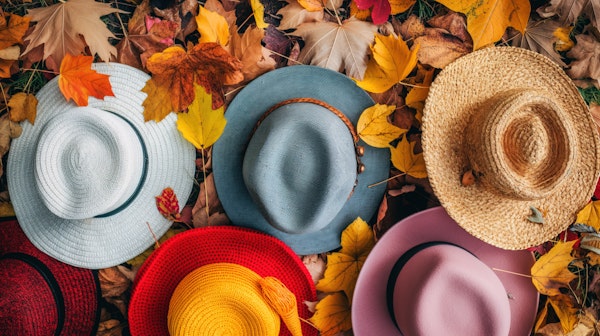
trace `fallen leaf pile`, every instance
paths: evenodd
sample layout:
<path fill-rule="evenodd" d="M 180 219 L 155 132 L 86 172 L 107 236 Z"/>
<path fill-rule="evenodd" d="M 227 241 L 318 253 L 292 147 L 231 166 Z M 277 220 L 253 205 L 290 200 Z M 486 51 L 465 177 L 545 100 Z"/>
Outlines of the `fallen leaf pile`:
<path fill-rule="evenodd" d="M 279 0 L 192 0 L 172 1 L 138 0 L 30 0 L 26 1 L 1 1 L 0 22 L 0 156 L 6 156 L 12 139 L 21 135 L 20 123 L 35 123 L 37 112 L 36 92 L 49 80 L 58 75 L 63 98 L 84 107 L 91 96 L 98 100 L 113 95 L 109 77 L 94 72 L 92 62 L 119 62 L 140 69 L 150 76 L 142 90 L 145 94 L 143 118 L 148 122 L 158 123 L 168 115 L 175 112 L 180 134 L 197 148 L 195 188 L 188 200 L 179 199 L 168 187 L 157 199 L 157 209 L 174 224 L 167 234 L 155 238 L 158 245 L 167 238 L 193 227 L 230 224 L 216 193 L 212 171 L 211 149 L 227 125 L 227 104 L 248 82 L 273 69 L 300 64 L 309 64 L 334 70 L 351 78 L 372 97 L 376 104 L 364 110 L 356 126 L 360 138 L 371 146 L 389 149 L 391 157 L 389 178 L 381 182 L 388 186 L 373 225 L 357 218 L 341 235 L 341 249 L 320 255 L 301 256 L 316 284 L 320 300 L 309 304 L 315 312 L 310 321 L 324 335 L 351 334 L 350 308 L 357 275 L 375 241 L 399 220 L 438 203 L 428 182 L 421 145 L 421 116 L 429 88 L 439 71 L 455 60 L 476 50 L 496 45 L 510 45 L 535 51 L 551 58 L 574 80 L 596 121 L 600 121 L 600 1 L 594 0 Z M 534 249 L 539 258 L 532 270 L 532 281 L 542 295 L 535 335 L 599 335 L 598 313 L 600 305 L 600 192 L 580 213 L 573 225 L 564 234 Z M 127 335 L 127 307 L 129 288 L 138 267 L 153 251 L 154 246 L 122 266 L 99 271 L 104 298 L 98 335 Z M 4 175 L 0 180 L 0 206 L 10 205 Z M 8 206 L 3 213 L 13 213 Z"/>

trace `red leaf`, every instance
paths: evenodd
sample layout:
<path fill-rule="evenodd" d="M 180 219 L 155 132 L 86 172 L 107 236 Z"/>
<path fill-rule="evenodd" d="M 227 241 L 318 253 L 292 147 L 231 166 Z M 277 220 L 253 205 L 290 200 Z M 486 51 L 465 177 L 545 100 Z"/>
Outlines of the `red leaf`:
<path fill-rule="evenodd" d="M 158 211 L 166 218 L 173 221 L 178 221 L 181 217 L 179 205 L 177 197 L 174 192 L 172 188 L 168 187 L 163 190 L 161 195 L 156 196 L 156 203 Z"/>
<path fill-rule="evenodd" d="M 357 7 L 362 10 L 368 9 L 372 7 L 371 16 L 373 23 L 377 25 L 382 24 L 387 21 L 389 16 L 391 13 L 391 6 L 388 0 L 355 0 Z"/>

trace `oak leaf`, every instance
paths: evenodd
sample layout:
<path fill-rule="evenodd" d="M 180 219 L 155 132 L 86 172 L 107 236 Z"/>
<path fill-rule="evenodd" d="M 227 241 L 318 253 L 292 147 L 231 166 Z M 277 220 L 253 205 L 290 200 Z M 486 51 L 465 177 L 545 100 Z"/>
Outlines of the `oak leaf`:
<path fill-rule="evenodd" d="M 538 259 L 531 268 L 532 281 L 534 285 L 541 294 L 551 296 L 561 295 L 560 288 L 564 287 L 568 287 L 569 282 L 576 278 L 576 275 L 568 269 L 569 264 L 575 259 L 571 254 L 573 247 L 577 240 L 564 242 L 558 242 L 545 254 Z"/>
<path fill-rule="evenodd" d="M 555 31 L 560 28 L 560 24 L 556 21 L 547 19 L 538 21 L 530 20 L 524 33 L 520 33 L 512 40 L 511 45 L 531 50 L 544 55 L 548 57 L 564 68 L 566 65 L 559 54 L 555 51 L 554 44 L 558 39 L 553 35 Z"/>
<path fill-rule="evenodd" d="M 575 36 L 577 43 L 567 54 L 567 56 L 575 60 L 570 63 L 570 67 L 567 72 L 571 78 L 591 78 L 597 81 L 600 81 L 600 42 L 588 35 L 579 34 Z"/>
<path fill-rule="evenodd" d="M 79 106 L 88 106 L 88 97 L 92 96 L 102 100 L 105 96 L 114 96 L 108 75 L 98 73 L 92 69 L 93 56 L 85 56 L 81 55 L 77 56 L 66 54 L 61 64 L 59 78 L 58 82 L 60 90 L 67 100 L 72 99 Z"/>
<path fill-rule="evenodd" d="M 33 126 L 35 120 L 37 109 L 37 105 L 38 101 L 35 95 L 28 93 L 20 92 L 13 95 L 8 102 L 10 120 L 14 122 L 20 122 L 24 120 L 28 120 Z"/>
<path fill-rule="evenodd" d="M 28 44 L 22 55 L 29 53 L 38 46 L 43 45 L 43 60 L 53 59 L 47 66 L 54 70 L 53 65 L 58 66 L 67 53 L 78 55 L 84 53 L 86 46 L 90 49 L 91 55 L 97 55 L 100 59 L 107 61 L 117 54 L 116 48 L 109 43 L 108 38 L 116 38 L 99 17 L 114 13 L 126 13 L 118 9 L 113 8 L 108 4 L 98 2 L 91 0 L 68 0 L 46 7 L 30 9 L 28 15 L 32 22 L 36 22 L 33 31 L 26 36 L 25 40 Z"/>
<path fill-rule="evenodd" d="M 276 65 L 275 61 L 271 56 L 270 58 L 271 52 L 269 50 L 262 46 L 262 40 L 265 34 L 264 30 L 254 26 L 249 28 L 241 35 L 236 32 L 233 33 L 231 37 L 229 48 L 232 55 L 240 60 L 242 64 L 242 71 L 244 78 L 243 82 L 248 82 L 262 74 L 274 69 Z"/>
<path fill-rule="evenodd" d="M 211 95 L 207 93 L 203 87 L 199 85 L 194 85 L 195 89 L 195 98 L 189 107 L 187 113 L 182 113 L 178 114 L 177 127 L 183 137 L 199 149 L 206 149 L 216 142 L 223 132 L 226 124 L 226 120 L 224 116 L 224 107 L 222 106 L 215 110 L 212 109 L 212 99 Z"/>
<path fill-rule="evenodd" d="M 374 38 L 375 31 L 377 30 L 377 26 L 369 22 L 360 21 L 354 18 L 350 18 L 340 23 L 328 22 L 311 22 L 301 24 L 292 34 L 300 37 L 306 42 L 297 59 L 302 63 L 318 66 L 340 72 L 343 72 L 350 77 L 358 79 L 362 79 L 367 66 L 367 58 L 369 47 Z"/>
<path fill-rule="evenodd" d="M 423 178 L 427 177 L 427 173 L 422 151 L 421 153 L 415 154 L 415 146 L 418 141 L 408 141 L 407 136 L 403 136 L 395 147 L 390 147 L 391 153 L 391 160 L 394 167 L 410 176 L 417 178 Z"/>
<path fill-rule="evenodd" d="M 22 43 L 22 39 L 24 35 L 29 27 L 30 18 L 26 16 L 22 17 L 18 15 L 10 13 L 7 13 L 7 15 L 0 15 L 0 49 L 4 49 L 13 46 L 13 45 Z"/>
<path fill-rule="evenodd" d="M 281 30 L 296 29 L 300 24 L 310 22 L 318 22 L 323 21 L 324 17 L 324 11 L 310 11 L 302 6 L 298 1 L 287 1 L 287 4 L 278 11 L 277 14 L 282 17 L 278 27 Z"/>
<path fill-rule="evenodd" d="M 361 139 L 371 146 L 381 148 L 385 148 L 389 147 L 391 142 L 399 137 L 408 130 L 392 125 L 388 120 L 389 115 L 395 112 L 396 106 L 392 105 L 375 104 L 375 105 L 364 110 L 361 114 L 357 123 L 356 128 L 357 132 Z"/>
<path fill-rule="evenodd" d="M 358 86 L 369 92 L 380 93 L 386 91 L 407 77 L 414 68 L 417 63 L 417 54 L 419 49 L 418 45 L 414 46 L 412 52 L 403 40 L 392 35 L 388 36 L 377 34 L 375 37 L 375 42 L 371 48 L 372 56 L 368 64 L 362 80 L 355 78 Z"/>
<path fill-rule="evenodd" d="M 142 90 L 149 95 L 143 103 L 145 109 L 144 116 L 146 121 L 151 120 L 159 121 L 167 115 L 166 110 L 177 112 L 185 110 L 192 102 L 195 96 L 193 84 L 198 84 L 204 87 L 207 92 L 212 94 L 213 108 L 215 109 L 223 105 L 224 101 L 223 92 L 223 85 L 231 85 L 236 84 L 243 80 L 243 75 L 241 71 L 242 65 L 238 59 L 230 54 L 220 45 L 216 43 L 202 43 L 190 47 L 188 51 L 179 46 L 173 46 L 153 55 L 148 59 L 147 66 L 152 75 Z M 161 99 L 166 95 L 170 99 Z M 158 96 L 152 95 L 159 92 Z"/>
<path fill-rule="evenodd" d="M 178 199 L 174 191 L 171 187 L 167 187 L 162 191 L 161 195 L 155 196 L 156 205 L 159 212 L 162 216 L 172 221 L 178 221 L 181 217 L 179 204 Z"/>
<path fill-rule="evenodd" d="M 600 200 L 590 202 L 579 211 L 576 218 L 575 223 L 578 223 L 588 225 L 596 229 L 596 231 L 600 231 Z"/>
<path fill-rule="evenodd" d="M 351 315 L 351 309 L 350 304 L 346 296 L 341 292 L 336 292 L 326 296 L 318 302 L 315 309 L 315 313 L 309 320 L 320 332 L 320 336 L 334 336 L 341 332 L 350 330 L 352 328 Z"/>
<path fill-rule="evenodd" d="M 223 46 L 228 45 L 230 36 L 229 29 L 229 25 L 224 16 L 200 6 L 199 9 L 199 13 L 196 17 L 197 29 L 200 34 L 199 43 L 210 42 L 215 42 Z"/>
<path fill-rule="evenodd" d="M 453 11 L 465 14 L 467 19 L 467 29 L 471 36 L 473 41 L 473 49 L 476 50 L 500 40 L 509 25 L 524 34 L 529 19 L 531 7 L 529 0 L 491 0 L 487 1 L 473 0 L 436 0 Z"/>
<path fill-rule="evenodd" d="M 340 291 L 344 292 L 349 301 L 351 301 L 359 272 L 365 261 L 375 242 L 373 232 L 368 224 L 360 218 L 356 218 L 342 233 L 341 242 L 341 249 L 337 252 L 330 253 L 327 258 L 327 266 L 325 270 L 324 276 L 316 285 L 317 290 L 330 293 Z"/>

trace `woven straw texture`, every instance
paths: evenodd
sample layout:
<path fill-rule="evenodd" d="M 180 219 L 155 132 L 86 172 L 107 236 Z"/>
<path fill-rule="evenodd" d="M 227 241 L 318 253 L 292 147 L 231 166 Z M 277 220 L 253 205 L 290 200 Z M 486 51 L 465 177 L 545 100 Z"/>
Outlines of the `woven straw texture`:
<path fill-rule="evenodd" d="M 506 249 L 522 249 L 540 244 L 554 237 L 574 221 L 577 213 L 591 197 L 600 171 L 600 145 L 596 129 L 588 109 L 573 83 L 559 67 L 546 57 L 527 50 L 509 47 L 497 47 L 484 49 L 462 57 L 445 68 L 436 78 L 430 89 L 423 115 L 423 143 L 424 157 L 430 182 L 437 197 L 453 219 L 468 232 L 488 243 Z M 474 185 L 461 185 L 461 176 L 469 168 L 482 174 Z M 532 207 L 539 209 L 544 215 L 544 224 L 539 224 L 528 220 Z"/>
<path fill-rule="evenodd" d="M 300 318 L 308 319 L 311 315 L 303 301 L 316 301 L 316 292 L 312 278 L 298 256 L 283 242 L 271 236 L 254 230 L 231 226 L 219 226 L 193 229 L 174 236 L 162 244 L 141 266 L 134 281 L 128 315 L 132 335 L 168 335 L 168 315 L 169 303 L 177 286 L 190 273 L 202 266 L 215 263 L 233 263 L 250 269 L 261 277 L 273 276 L 279 279 L 295 295 Z M 302 323 L 302 334 L 306 336 L 317 335 L 317 330 L 305 323 Z M 290 335 L 289 329 L 281 322 L 279 335 Z"/>
<path fill-rule="evenodd" d="M 37 259 L 49 269 L 60 288 L 64 302 L 64 321 L 61 335 L 95 335 L 98 323 L 100 311 L 98 308 L 101 295 L 97 275 L 91 270 L 74 267 L 55 260 L 34 247 L 21 230 L 16 220 L 0 222 L 0 257 L 9 253 L 21 253 L 32 256 Z M 51 291 L 39 272 L 28 264 L 20 260 L 10 259 L 0 259 L 0 318 L 0 335 L 29 335 L 50 336 L 55 335 L 58 314 L 56 305 Z"/>
<path fill-rule="evenodd" d="M 263 298 L 259 284 L 260 276 L 248 268 L 230 263 L 215 263 L 202 266 L 188 274 L 179 284 L 174 292 L 169 305 L 168 323 L 170 335 L 221 335 L 278 336 L 280 329 L 280 318 Z"/>
<path fill-rule="evenodd" d="M 77 220 L 58 217 L 46 207 L 38 192 L 34 174 L 37 142 L 43 127 L 54 117 L 75 107 L 73 103 L 66 101 L 60 92 L 56 79 L 49 82 L 38 94 L 38 112 L 35 124 L 22 123 L 23 131 L 21 136 L 12 142 L 7 167 L 7 180 L 12 203 L 22 228 L 31 241 L 41 250 L 59 260 L 75 266 L 96 269 L 114 266 L 135 257 L 155 242 L 147 224 L 159 238 L 167 231 L 171 222 L 160 214 L 156 208 L 155 198 L 165 187 L 172 187 L 180 200 L 186 200 L 192 188 L 195 165 L 195 152 L 193 146 L 183 139 L 175 127 L 176 116 L 172 113 L 159 123 L 144 121 L 142 103 L 146 96 L 141 90 L 149 76 L 141 71 L 125 65 L 113 63 L 93 64 L 98 72 L 110 75 L 110 80 L 115 97 L 107 97 L 103 100 L 90 98 L 88 106 L 115 113 L 130 122 L 137 130 L 146 147 L 147 155 L 145 182 L 141 186 L 136 196 L 129 205 L 111 216 L 88 218 Z"/>

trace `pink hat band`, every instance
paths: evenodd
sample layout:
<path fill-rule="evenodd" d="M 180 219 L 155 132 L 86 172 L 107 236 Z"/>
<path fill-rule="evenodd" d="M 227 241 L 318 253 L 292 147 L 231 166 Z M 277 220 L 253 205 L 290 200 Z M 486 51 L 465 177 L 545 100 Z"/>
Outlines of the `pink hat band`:
<path fill-rule="evenodd" d="M 428 242 L 413 247 L 400 256 L 391 271 L 387 285 L 387 303 L 390 316 L 398 329 L 404 335 L 472 335 L 505 336 L 509 334 L 511 323 L 511 313 L 507 293 L 502 283 L 491 268 L 468 251 L 459 246 L 445 242 Z"/>
<path fill-rule="evenodd" d="M 65 318 L 65 309 L 64 298 L 59 285 L 56 279 L 46 265 L 35 257 L 24 253 L 12 252 L 0 256 L 0 274 L 4 276 L 0 277 L 0 295 L 3 301 L 7 300 L 5 308 L 11 306 L 19 312 L 26 315 L 35 316 L 35 318 L 15 318 L 9 314 L 1 314 L 0 319 L 2 325 L 1 330 L 26 334 L 47 335 L 60 335 L 63 329 Z M 8 302 L 23 302 L 28 301 L 28 305 L 19 304 L 9 305 Z M 50 297 L 54 300 L 42 300 L 43 297 Z M 22 272 L 13 272 L 19 268 Z"/>

